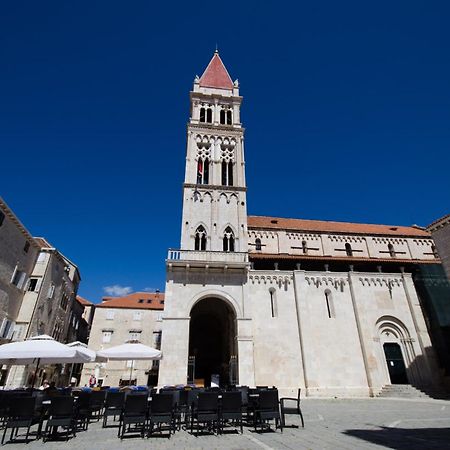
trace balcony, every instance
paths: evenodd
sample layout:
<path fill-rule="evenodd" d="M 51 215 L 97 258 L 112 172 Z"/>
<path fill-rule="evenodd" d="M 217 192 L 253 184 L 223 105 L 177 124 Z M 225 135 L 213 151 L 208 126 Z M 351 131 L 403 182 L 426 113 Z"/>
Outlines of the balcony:
<path fill-rule="evenodd" d="M 166 264 L 170 267 L 177 266 L 181 267 L 204 268 L 221 268 L 225 269 L 230 268 L 239 268 L 241 269 L 249 267 L 248 257 L 248 253 L 244 252 L 203 251 L 191 250 L 169 249 Z"/>

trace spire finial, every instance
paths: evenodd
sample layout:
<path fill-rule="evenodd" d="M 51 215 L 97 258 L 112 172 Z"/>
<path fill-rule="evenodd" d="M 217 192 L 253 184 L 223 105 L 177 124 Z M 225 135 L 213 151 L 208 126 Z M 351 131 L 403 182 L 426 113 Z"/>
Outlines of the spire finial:
<path fill-rule="evenodd" d="M 219 53 L 218 49 L 218 45 L 216 41 L 215 53 L 218 54 Z"/>

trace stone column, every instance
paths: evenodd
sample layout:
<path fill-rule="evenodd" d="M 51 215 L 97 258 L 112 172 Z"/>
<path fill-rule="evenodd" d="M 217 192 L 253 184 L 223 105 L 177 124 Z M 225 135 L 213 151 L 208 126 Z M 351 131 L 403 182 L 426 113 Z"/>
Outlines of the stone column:
<path fill-rule="evenodd" d="M 253 347 L 252 324 L 252 319 L 242 318 L 237 320 L 238 334 L 237 338 L 238 344 L 238 355 L 239 377 L 239 385 L 255 386 L 255 373 L 254 360 Z"/>
<path fill-rule="evenodd" d="M 187 380 L 187 367 L 189 347 L 189 329 L 190 317 L 163 317 L 162 352 L 162 358 L 160 365 L 158 382 L 158 386 L 182 384 L 185 384 Z"/>

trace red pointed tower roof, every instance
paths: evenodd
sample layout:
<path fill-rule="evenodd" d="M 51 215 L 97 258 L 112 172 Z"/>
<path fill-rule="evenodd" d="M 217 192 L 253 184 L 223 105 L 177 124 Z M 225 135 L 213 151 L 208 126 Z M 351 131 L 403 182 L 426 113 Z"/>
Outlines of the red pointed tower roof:
<path fill-rule="evenodd" d="M 233 82 L 219 55 L 218 51 L 216 51 L 213 56 L 206 69 L 200 79 L 199 83 L 201 87 L 206 87 L 224 89 L 233 89 Z"/>

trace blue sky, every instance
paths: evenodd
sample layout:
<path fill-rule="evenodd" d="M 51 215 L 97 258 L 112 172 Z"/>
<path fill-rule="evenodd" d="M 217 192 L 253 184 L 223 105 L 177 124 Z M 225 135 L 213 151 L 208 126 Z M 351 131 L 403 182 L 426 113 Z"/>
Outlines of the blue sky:
<path fill-rule="evenodd" d="M 0 8 L 0 194 L 34 235 L 44 236 L 79 266 L 82 278 L 79 294 L 98 302 L 108 285 L 138 290 L 164 288 L 166 248 L 179 246 L 186 124 L 189 112 L 189 94 L 195 74 L 201 75 L 216 46 L 233 79 L 239 78 L 244 99 L 242 118 L 245 127 L 249 214 L 375 223 L 424 225 L 449 212 L 450 82 L 450 3 L 443 1 L 317 2 L 249 1 L 236 3 L 206 2 L 94 1 L 3 2 Z"/>

